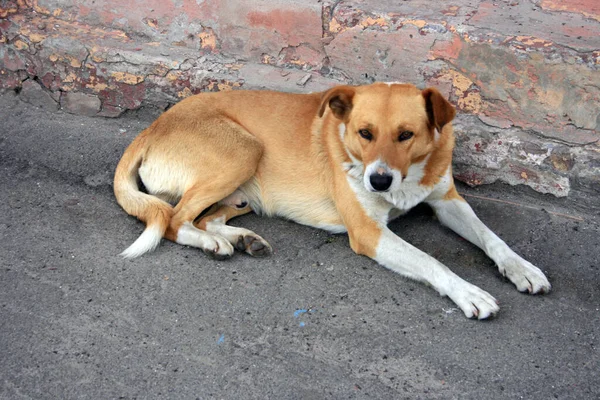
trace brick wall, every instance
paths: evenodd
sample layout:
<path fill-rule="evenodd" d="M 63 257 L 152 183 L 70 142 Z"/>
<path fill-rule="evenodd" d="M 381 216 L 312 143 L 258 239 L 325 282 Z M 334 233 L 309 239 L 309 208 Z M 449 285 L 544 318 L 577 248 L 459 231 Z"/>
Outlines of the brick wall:
<path fill-rule="evenodd" d="M 272 89 L 290 91 L 318 91 L 340 83 L 362 84 L 377 80 L 412 82 L 422 87 L 436 85 L 446 94 L 460 111 L 455 124 L 457 140 L 455 177 L 473 185 L 499 180 L 512 184 L 525 184 L 539 192 L 593 199 L 600 193 L 600 5 L 597 0 L 396 1 L 382 0 L 345 1 L 289 0 L 130 0 L 0 0 L 0 88 L 20 90 L 20 97 L 38 106 L 93 116 L 118 117 L 123 111 L 149 105 L 163 108 L 196 92 L 241 89 Z"/>

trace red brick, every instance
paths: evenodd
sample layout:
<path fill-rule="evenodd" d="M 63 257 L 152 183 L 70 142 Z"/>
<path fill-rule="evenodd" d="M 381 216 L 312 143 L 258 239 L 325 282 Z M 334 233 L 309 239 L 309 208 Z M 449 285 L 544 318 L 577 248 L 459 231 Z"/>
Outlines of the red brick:
<path fill-rule="evenodd" d="M 67 92 L 62 94 L 61 99 L 61 107 L 68 112 L 71 113 L 89 116 L 96 116 L 101 108 L 101 103 L 97 96 L 87 94 L 78 92 Z"/>
<path fill-rule="evenodd" d="M 453 61 L 457 59 L 463 46 L 463 42 L 458 35 L 453 35 L 451 40 L 438 40 L 432 48 L 431 55 L 432 58 Z"/>
<path fill-rule="evenodd" d="M 321 40 L 322 30 L 321 9 L 319 5 L 306 5 L 299 3 L 261 1 L 250 4 L 244 1 L 232 1 L 220 6 L 221 12 L 216 20 L 215 28 L 222 44 L 221 50 L 226 54 L 235 55 L 250 60 L 259 61 L 266 55 L 277 58 L 282 50 L 289 47 L 302 45 L 310 48 L 313 52 L 322 53 L 322 45 Z M 311 63 L 308 59 L 305 63 Z"/>

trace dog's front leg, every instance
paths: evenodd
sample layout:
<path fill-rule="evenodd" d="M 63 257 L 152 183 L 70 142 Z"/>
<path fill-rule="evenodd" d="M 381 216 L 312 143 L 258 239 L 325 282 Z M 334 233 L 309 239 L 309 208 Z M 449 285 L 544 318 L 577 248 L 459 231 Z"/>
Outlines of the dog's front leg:
<path fill-rule="evenodd" d="M 551 286 L 548 280 L 541 270 L 519 256 L 503 241 L 481 222 L 463 198 L 451 189 L 452 197 L 426 201 L 433 207 L 440 222 L 483 250 L 497 265 L 500 273 L 509 278 L 516 286 L 519 291 L 533 294 L 550 292 Z"/>
<path fill-rule="evenodd" d="M 474 318 L 485 319 L 495 314 L 499 309 L 497 302 L 491 295 L 479 288 L 465 281 L 440 262 L 401 239 L 385 226 L 379 224 L 372 220 L 365 218 L 362 223 L 350 227 L 349 231 L 351 246 L 356 253 L 369 256 L 387 268 L 404 276 L 429 284 L 441 294 L 447 296 L 458 305 L 468 318 Z"/>

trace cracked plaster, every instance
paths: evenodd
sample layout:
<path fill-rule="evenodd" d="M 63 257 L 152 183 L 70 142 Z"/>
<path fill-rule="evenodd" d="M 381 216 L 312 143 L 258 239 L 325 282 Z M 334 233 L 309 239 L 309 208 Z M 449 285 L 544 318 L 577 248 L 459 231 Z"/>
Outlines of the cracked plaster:
<path fill-rule="evenodd" d="M 598 79 L 600 56 L 598 12 L 593 2 L 579 1 L 567 7 L 556 1 L 468 1 L 436 2 L 413 0 L 399 3 L 390 1 L 260 2 L 251 10 L 235 0 L 168 3 L 153 0 L 117 19 L 120 11 L 111 0 L 94 9 L 89 1 L 36 1 L 23 8 L 8 6 L 0 10 L 5 19 L 0 21 L 0 87 L 15 88 L 31 77 L 63 103 L 70 92 L 96 97 L 101 104 L 95 115 L 117 116 L 124 111 L 149 104 L 163 108 L 196 92 L 250 88 L 301 91 L 323 90 L 337 83 L 361 84 L 377 80 L 404 80 L 423 86 L 437 85 L 458 108 L 457 133 L 461 147 L 457 148 L 457 177 L 473 185 L 496 180 L 525 185 L 560 196 L 568 194 L 572 185 L 592 189 L 600 187 L 597 171 L 597 167 L 600 112 L 600 83 Z"/>

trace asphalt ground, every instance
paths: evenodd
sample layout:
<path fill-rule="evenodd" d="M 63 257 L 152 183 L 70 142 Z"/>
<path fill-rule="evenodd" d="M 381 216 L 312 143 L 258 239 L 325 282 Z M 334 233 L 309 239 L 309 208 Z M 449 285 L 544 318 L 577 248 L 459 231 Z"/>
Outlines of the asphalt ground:
<path fill-rule="evenodd" d="M 554 287 L 550 294 L 538 296 L 523 295 L 501 277 L 485 254 L 435 221 L 428 207 L 419 207 L 391 224 L 391 228 L 407 241 L 442 261 L 465 279 L 491 293 L 500 301 L 501 311 L 494 319 L 484 322 L 466 319 L 453 303 L 426 286 L 405 279 L 350 251 L 347 235 L 334 235 L 287 221 L 246 215 L 231 222 L 256 231 L 273 245 L 274 255 L 260 260 L 239 253 L 226 262 L 209 259 L 201 251 L 164 241 L 156 252 L 131 261 L 118 256 L 142 231 L 144 226 L 119 208 L 111 192 L 112 172 L 125 147 L 156 115 L 144 111 L 115 119 L 91 118 L 33 108 L 10 93 L 0 95 L 0 399 L 122 399 L 147 398 L 206 399 L 592 399 L 600 395 L 600 293 L 597 209 L 583 207 L 569 200 L 536 194 L 529 189 L 496 184 L 478 188 L 459 187 L 483 221 L 521 255 L 543 269 Z"/>

